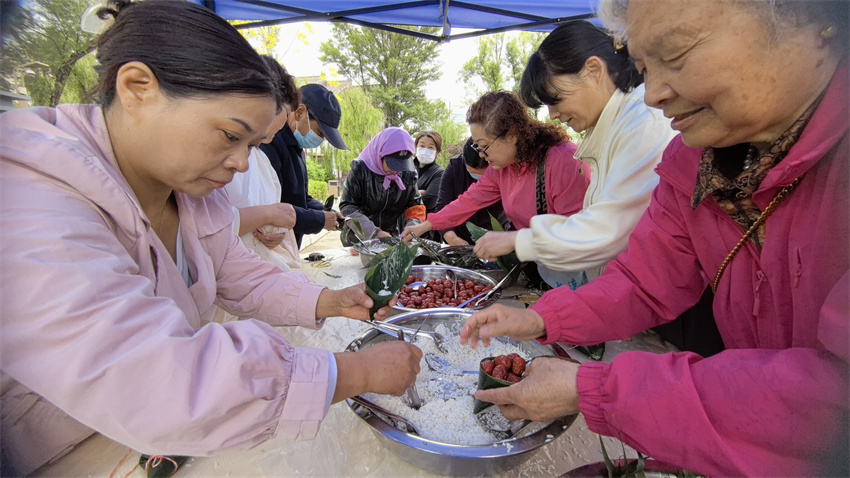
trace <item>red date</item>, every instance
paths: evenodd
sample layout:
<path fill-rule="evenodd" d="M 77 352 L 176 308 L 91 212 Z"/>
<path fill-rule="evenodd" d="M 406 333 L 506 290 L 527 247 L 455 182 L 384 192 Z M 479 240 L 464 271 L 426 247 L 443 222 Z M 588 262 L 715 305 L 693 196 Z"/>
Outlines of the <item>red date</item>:
<path fill-rule="evenodd" d="M 484 360 L 481 364 L 482 370 L 486 373 L 492 375 L 495 365 L 496 364 L 492 361 L 494 360 Z"/>
<path fill-rule="evenodd" d="M 497 379 L 506 380 L 507 376 L 507 372 L 506 368 L 502 365 L 495 365 L 495 366 L 491 375 L 495 378 Z"/>

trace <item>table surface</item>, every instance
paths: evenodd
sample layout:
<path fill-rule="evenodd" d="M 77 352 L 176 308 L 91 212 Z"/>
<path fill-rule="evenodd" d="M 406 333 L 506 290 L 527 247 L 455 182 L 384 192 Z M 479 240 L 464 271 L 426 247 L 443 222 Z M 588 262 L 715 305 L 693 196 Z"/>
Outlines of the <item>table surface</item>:
<path fill-rule="evenodd" d="M 308 441 L 269 440 L 249 450 L 232 451 L 209 457 L 194 457 L 179 470 L 179 477 L 278 476 L 406 476 L 417 477 L 436 476 L 406 463 L 382 447 L 369 426 L 352 412 L 344 401 L 332 406 L 315 439 Z M 140 454 L 96 433 L 56 462 L 46 465 L 35 473 L 39 476 L 83 476 L 87 477 L 114 476 L 144 477 L 144 472 L 138 468 L 134 469 Z M 559 437 L 543 447 L 527 461 L 501 476 L 557 476 L 584 464 L 601 461 L 602 456 L 598 435 L 588 429 L 580 414 L 571 427 Z M 279 332 L 296 346 L 342 351 L 355 337 L 368 329 L 364 324 L 344 318 L 329 318 L 321 330 L 317 331 L 295 327 L 278 327 Z M 351 255 L 347 248 L 322 251 L 330 263 L 321 268 L 303 260 L 301 269 L 312 281 L 334 288 L 342 288 L 362 282 L 365 272 L 359 258 Z M 652 333 L 645 333 L 626 341 L 608 342 L 603 360 L 608 361 L 621 351 L 638 350 L 660 353 L 675 350 Z M 515 296 L 528 292 L 520 285 L 514 285 L 504 290 L 500 303 L 517 307 L 527 306 Z M 604 441 L 610 455 L 620 457 L 623 449 L 619 440 L 606 437 Z M 576 353 L 573 357 L 581 361 L 586 358 Z M 628 456 L 635 456 L 634 451 L 626 447 Z"/>

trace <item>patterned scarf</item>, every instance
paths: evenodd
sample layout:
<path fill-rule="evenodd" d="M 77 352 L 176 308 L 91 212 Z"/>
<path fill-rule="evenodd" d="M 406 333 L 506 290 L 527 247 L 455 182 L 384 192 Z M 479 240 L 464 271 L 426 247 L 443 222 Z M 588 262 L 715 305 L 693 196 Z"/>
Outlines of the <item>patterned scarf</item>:
<path fill-rule="evenodd" d="M 709 195 L 713 196 L 721 208 L 746 231 L 753 225 L 762 213 L 751 197 L 768 173 L 784 158 L 799 139 L 805 127 L 813 115 L 823 96 L 823 93 L 769 148 L 760 154 L 749 169 L 743 169 L 746 157 L 752 146 L 748 144 L 741 144 L 725 148 L 706 148 L 702 155 L 697 176 L 696 186 L 691 204 L 694 209 Z M 751 238 L 760 248 L 764 240 L 765 228 L 763 224 Z M 730 178 L 730 169 L 732 174 L 740 170 L 736 176 Z"/>

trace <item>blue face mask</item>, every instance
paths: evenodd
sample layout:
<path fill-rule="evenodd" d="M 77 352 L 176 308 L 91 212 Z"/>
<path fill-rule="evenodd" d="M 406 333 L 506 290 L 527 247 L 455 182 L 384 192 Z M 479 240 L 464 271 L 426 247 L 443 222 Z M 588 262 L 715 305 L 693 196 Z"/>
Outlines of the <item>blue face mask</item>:
<path fill-rule="evenodd" d="M 477 181 L 482 175 L 469 172 L 470 175 L 473 179 Z"/>
<path fill-rule="evenodd" d="M 306 136 L 301 134 L 296 127 L 294 134 L 296 140 L 299 145 L 302 149 L 311 149 L 319 147 L 324 141 L 324 139 L 314 132 L 312 128 L 309 124 L 310 120 L 309 117 L 309 113 L 307 113 L 308 124 L 309 130 Z"/>

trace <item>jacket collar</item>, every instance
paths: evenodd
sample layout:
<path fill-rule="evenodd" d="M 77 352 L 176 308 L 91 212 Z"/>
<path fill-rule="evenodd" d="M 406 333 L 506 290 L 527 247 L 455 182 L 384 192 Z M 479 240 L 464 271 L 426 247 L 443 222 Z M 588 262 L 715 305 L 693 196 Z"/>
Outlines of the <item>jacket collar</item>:
<path fill-rule="evenodd" d="M 629 93 L 625 93 L 617 88 L 606 104 L 595 126 L 588 129 L 584 139 L 575 154 L 575 159 L 590 158 L 597 159 L 601 157 L 603 150 L 608 144 L 609 137 L 608 133 L 612 128 L 622 109 L 632 95 L 639 95 L 642 99 L 644 94 L 644 88 L 642 84 Z M 598 135 L 593 133 L 599 131 Z"/>

